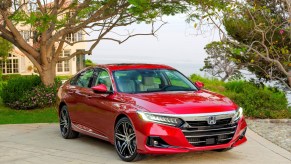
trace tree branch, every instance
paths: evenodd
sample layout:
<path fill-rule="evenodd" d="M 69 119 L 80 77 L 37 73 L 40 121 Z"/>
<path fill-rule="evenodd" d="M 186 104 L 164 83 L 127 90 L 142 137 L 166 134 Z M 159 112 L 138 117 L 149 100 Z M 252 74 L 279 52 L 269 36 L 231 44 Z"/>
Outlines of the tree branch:
<path fill-rule="evenodd" d="M 129 34 L 126 38 L 122 40 L 111 38 L 102 38 L 102 40 L 109 40 L 117 42 L 119 44 L 121 44 L 125 42 L 129 39 L 133 37 L 140 36 L 155 36 L 155 35 L 162 27 L 163 26 L 168 23 L 164 22 L 163 23 L 162 25 L 161 25 L 155 30 L 153 26 L 154 25 L 152 22 L 152 31 L 150 33 L 136 34 Z"/>

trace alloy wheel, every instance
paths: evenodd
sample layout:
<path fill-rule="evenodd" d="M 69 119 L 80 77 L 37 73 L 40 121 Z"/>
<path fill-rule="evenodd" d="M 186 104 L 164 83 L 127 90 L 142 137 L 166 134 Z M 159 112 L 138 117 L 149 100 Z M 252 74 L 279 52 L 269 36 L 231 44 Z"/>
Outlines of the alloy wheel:
<path fill-rule="evenodd" d="M 115 130 L 115 144 L 116 150 L 121 159 L 125 161 L 131 161 L 135 159 L 138 155 L 137 151 L 136 138 L 136 137 L 133 126 L 132 125 L 128 118 L 121 118 L 116 125 Z"/>
<path fill-rule="evenodd" d="M 61 132 L 63 136 L 66 136 L 69 130 L 69 119 L 67 110 L 63 110 L 65 109 L 61 110 L 60 117 L 60 126 Z"/>
<path fill-rule="evenodd" d="M 60 111 L 60 129 L 62 137 L 66 139 L 77 138 L 79 135 L 79 133 L 73 130 L 71 126 L 71 122 L 69 114 L 67 108 L 67 106 L 63 106 Z"/>

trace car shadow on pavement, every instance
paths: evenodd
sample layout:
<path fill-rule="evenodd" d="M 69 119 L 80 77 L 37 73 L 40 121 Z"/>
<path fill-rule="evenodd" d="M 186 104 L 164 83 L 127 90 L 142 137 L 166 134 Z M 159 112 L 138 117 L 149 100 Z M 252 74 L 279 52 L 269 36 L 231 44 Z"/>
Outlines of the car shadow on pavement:
<path fill-rule="evenodd" d="M 205 162 L 216 163 L 218 158 L 223 160 L 223 158 L 227 158 L 229 160 L 233 159 L 236 160 L 240 158 L 237 154 L 238 153 L 237 151 L 231 152 L 234 150 L 227 152 L 204 151 L 198 152 L 194 152 L 178 154 L 162 155 L 146 155 L 139 161 L 135 161 L 138 163 L 150 163 L 148 162 L 155 163 L 188 163 L 192 161 L 199 162 L 197 161 Z M 95 151 L 91 152 L 94 153 L 100 153 L 101 150 L 104 155 L 109 155 L 111 159 L 109 160 L 112 160 L 118 163 L 123 161 L 121 161 L 118 157 L 117 153 L 115 151 L 114 145 L 106 141 L 88 136 L 84 135 L 80 135 L 80 136 L 77 140 L 83 144 L 87 146 L 85 147 L 91 146 L 95 147 Z"/>

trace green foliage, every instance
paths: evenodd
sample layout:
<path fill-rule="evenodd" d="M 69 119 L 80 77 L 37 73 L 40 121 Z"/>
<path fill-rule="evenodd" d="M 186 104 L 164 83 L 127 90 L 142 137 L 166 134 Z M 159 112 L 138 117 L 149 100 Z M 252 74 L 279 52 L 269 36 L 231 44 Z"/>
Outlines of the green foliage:
<path fill-rule="evenodd" d="M 245 115 L 250 117 L 269 118 L 283 117 L 288 117 L 287 106 L 287 101 L 286 97 L 284 93 L 274 88 L 266 87 L 259 85 L 259 86 L 249 82 L 241 81 L 232 81 L 234 82 L 229 82 L 224 85 L 228 93 L 226 93 L 231 99 L 239 105 L 243 107 Z"/>
<path fill-rule="evenodd" d="M 1 37 L 0 38 L 0 57 L 4 58 L 4 59 L 8 56 L 9 52 L 13 49 L 13 45 L 9 42 Z"/>
<path fill-rule="evenodd" d="M 0 82 L 4 81 L 3 80 L 3 74 L 1 68 L 0 69 Z"/>
<path fill-rule="evenodd" d="M 84 1 L 86 2 L 80 1 L 75 0 L 66 7 L 66 14 L 59 16 L 55 15 L 49 12 L 41 12 L 38 5 L 33 4 L 37 9 L 29 13 L 22 10 L 18 10 L 11 15 L 10 19 L 16 22 L 34 27 L 39 34 L 49 29 L 49 28 L 52 23 L 55 24 L 57 30 L 62 28 L 66 26 L 73 16 L 75 18 L 73 22 L 76 26 L 81 23 L 85 20 L 90 18 L 95 12 L 101 10 L 99 17 L 110 18 L 116 16 L 116 10 L 119 10 L 118 14 L 122 13 L 124 15 L 131 15 L 133 19 L 130 19 L 130 21 L 134 20 L 137 22 L 144 22 L 148 23 L 153 22 L 155 18 L 165 15 L 172 15 L 185 12 L 189 9 L 188 3 L 186 3 L 183 1 L 160 1 L 162 2 L 157 1 L 153 2 L 150 0 L 130 0 L 122 2 L 116 0 L 112 0 Z M 44 7 L 49 8 L 53 8 L 54 4 L 48 4 Z M 121 22 L 129 22 L 128 18 L 119 20 Z M 74 10 L 78 8 L 77 12 Z"/>
<path fill-rule="evenodd" d="M 22 76 L 15 78 L 10 78 L 7 82 L 7 83 L 3 85 L 1 93 L 1 96 L 4 104 L 14 109 L 28 109 L 41 108 L 53 105 L 55 102 L 56 93 L 57 87 L 61 86 L 60 85 L 60 81 L 58 79 L 53 86 L 45 87 L 41 82 L 40 76 L 32 75 L 30 76 Z"/>
<path fill-rule="evenodd" d="M 1 95 L 4 105 L 5 104 L 9 106 L 14 104 L 14 103 L 22 98 L 24 93 L 28 91 L 30 91 L 36 86 L 40 84 L 41 82 L 40 78 L 37 76 L 21 76 L 17 78 L 13 78 L 9 79 L 5 85 L 3 85 L 3 87 Z"/>
<path fill-rule="evenodd" d="M 23 95 L 20 100 L 15 102 L 15 103 L 10 105 L 11 108 L 18 109 L 31 109 L 49 107 L 56 103 L 55 102 L 57 91 L 57 89 L 60 85 L 60 83 L 55 83 L 55 85 L 47 87 L 43 85 L 39 85 L 35 87 L 34 87 L 32 91 L 26 91 Z"/>
<path fill-rule="evenodd" d="M 291 118 L 291 110 L 287 106 L 287 100 L 284 93 L 276 88 L 264 86 L 263 84 L 259 84 L 251 82 L 241 81 L 233 81 L 224 83 L 216 79 L 212 79 L 204 78 L 198 75 L 194 74 L 190 77 L 192 81 L 199 81 L 204 82 L 206 89 L 219 93 L 228 97 L 244 109 L 244 115 L 248 117 L 259 118 Z"/>
<path fill-rule="evenodd" d="M 96 65 L 92 60 L 88 59 L 86 59 L 85 62 L 85 66 L 87 67 L 91 66 L 95 66 Z"/>
<path fill-rule="evenodd" d="M 2 75 L 2 80 L 4 81 L 8 81 L 10 79 L 19 78 L 22 76 L 19 74 L 8 74 L 6 75 Z"/>
<path fill-rule="evenodd" d="M 288 84 L 287 80 L 287 76 L 282 69 L 288 72 L 291 66 L 290 62 L 291 42 L 291 29 L 289 20 L 290 16 L 287 6 L 284 1 L 263 0 L 265 1 L 252 1 L 240 2 L 243 3 L 230 13 L 226 12 L 224 13 L 223 24 L 227 33 L 231 38 L 244 45 L 244 52 L 242 56 L 237 56 L 236 59 L 247 65 L 248 70 L 253 73 L 259 78 L 266 81 L 276 79 L 280 79 L 280 84 Z M 283 67 L 280 67 L 271 60 L 278 61 Z M 246 53 L 245 48 L 246 46 L 253 49 Z M 268 55 L 272 59 L 268 61 L 264 56 Z M 241 50 L 237 49 L 238 53 Z"/>
<path fill-rule="evenodd" d="M 1 81 L 0 79 L 0 94 L 2 91 L 3 85 L 7 84 L 6 83 L 5 81 Z"/>
<path fill-rule="evenodd" d="M 56 79 L 60 80 L 58 81 L 67 80 L 69 79 L 73 76 L 67 75 L 61 75 L 63 76 L 57 76 Z"/>
<path fill-rule="evenodd" d="M 224 82 L 221 81 L 216 78 L 210 78 L 212 79 L 202 77 L 202 76 L 196 74 L 192 74 L 190 77 L 190 79 L 194 82 L 199 81 L 204 83 L 206 89 L 219 93 L 223 93 L 225 90 L 225 88 L 223 86 Z"/>
<path fill-rule="evenodd" d="M 242 50 L 238 48 L 234 45 L 226 42 L 219 41 L 215 41 L 206 45 L 204 49 L 208 55 L 204 60 L 204 67 L 199 70 L 204 71 L 210 74 L 215 77 L 219 78 L 223 81 L 230 79 L 239 79 L 243 76 L 242 75 L 240 71 L 244 66 L 245 65 L 241 64 L 241 60 L 236 59 L 236 57 L 241 55 Z"/>
<path fill-rule="evenodd" d="M 173 2 L 168 1 L 158 2 L 160 1 L 153 2 L 149 0 L 128 0 L 129 4 L 130 4 L 128 10 L 129 13 L 135 16 L 138 22 L 143 22 L 141 21 L 148 23 L 152 22 L 154 19 L 163 15 L 174 15 L 179 13 L 183 13 L 187 11 L 187 4 L 182 1 L 171 1 Z"/>

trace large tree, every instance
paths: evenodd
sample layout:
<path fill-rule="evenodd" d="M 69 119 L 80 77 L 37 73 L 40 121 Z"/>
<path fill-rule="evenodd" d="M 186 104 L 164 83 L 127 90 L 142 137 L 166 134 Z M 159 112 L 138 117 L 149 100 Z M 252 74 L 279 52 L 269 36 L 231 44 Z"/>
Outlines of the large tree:
<path fill-rule="evenodd" d="M 163 23 L 160 18 L 164 15 L 171 15 L 187 11 L 187 4 L 183 1 L 162 1 L 140 0 L 51 0 L 47 1 L 37 0 L 0 0 L 0 36 L 13 44 L 32 62 L 39 72 L 42 82 L 47 86 L 54 83 L 56 63 L 70 59 L 78 55 L 87 54 L 91 54 L 93 49 L 103 40 L 109 40 L 117 42 L 120 44 L 135 36 L 142 35 L 154 35 Z M 115 38 L 107 34 L 114 33 L 115 28 L 129 25 L 142 22 L 145 22 L 151 25 L 148 33 L 136 33 L 129 31 L 124 38 L 120 37 Z M 62 51 L 65 44 L 73 45 L 79 42 L 90 42 L 91 46 L 89 49 L 76 51 L 67 57 L 58 57 Z M 66 40 L 66 35 L 77 32 L 81 30 L 87 33 L 95 32 L 99 34 L 94 39 L 88 40 L 70 42 Z M 30 26 L 31 32 L 31 38 L 33 38 L 33 44 L 28 44 L 19 31 L 18 26 Z M 161 23 L 157 26 L 153 24 L 160 20 Z"/>
<path fill-rule="evenodd" d="M 240 71 L 244 68 L 244 63 L 239 59 L 237 59 L 237 55 L 234 51 L 236 50 L 236 46 L 225 42 L 218 41 L 214 41 L 206 45 L 204 49 L 208 55 L 204 60 L 204 67 L 199 70 L 204 71 L 212 75 L 212 76 L 220 78 L 223 81 L 230 79 L 236 79 L 241 77 L 242 75 Z"/>
<path fill-rule="evenodd" d="M 232 0 L 215 0 L 211 2 L 210 8 L 206 3 L 200 6 L 203 12 L 204 13 L 200 15 L 194 12 L 190 18 L 199 18 L 201 26 L 206 23 L 209 25 L 207 29 L 211 29 L 214 27 L 219 29 L 221 40 L 237 46 L 235 51 L 236 55 L 236 60 L 240 60 L 247 66 L 248 70 L 255 74 L 258 78 L 266 81 L 271 80 L 276 80 L 291 90 L 291 0 L 246 0 L 242 1 Z"/>
<path fill-rule="evenodd" d="M 267 80 L 276 80 L 283 84 L 288 88 L 291 89 L 291 0 L 258 0 L 256 1 L 248 1 L 240 5 L 239 8 L 230 14 L 226 13 L 224 18 L 223 23 L 228 35 L 232 38 L 228 40 L 233 43 L 233 39 L 239 42 L 240 46 L 245 49 L 240 57 L 248 59 L 244 61 L 248 64 L 248 69 L 262 79 Z"/>

